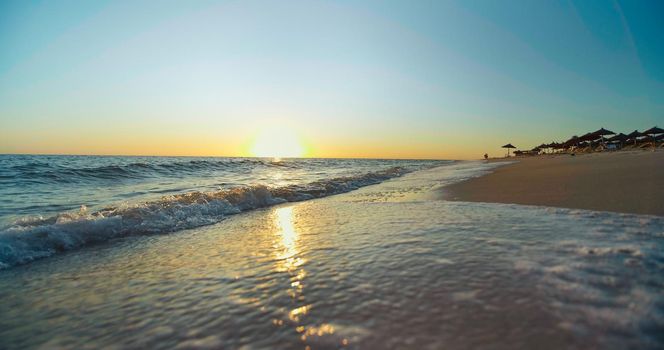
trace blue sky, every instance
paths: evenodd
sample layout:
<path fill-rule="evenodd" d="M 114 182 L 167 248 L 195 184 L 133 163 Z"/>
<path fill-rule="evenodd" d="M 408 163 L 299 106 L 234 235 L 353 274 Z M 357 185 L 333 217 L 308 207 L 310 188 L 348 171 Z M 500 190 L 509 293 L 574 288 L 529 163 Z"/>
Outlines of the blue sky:
<path fill-rule="evenodd" d="M 664 3 L 656 1 L 266 1 L 2 1 L 0 9 L 0 153 L 154 154 L 245 155 L 252 135 L 273 127 L 294 129 L 312 148 L 312 156 L 476 158 L 485 152 L 496 154 L 507 141 L 525 148 L 603 127 L 622 132 L 664 124 Z"/>

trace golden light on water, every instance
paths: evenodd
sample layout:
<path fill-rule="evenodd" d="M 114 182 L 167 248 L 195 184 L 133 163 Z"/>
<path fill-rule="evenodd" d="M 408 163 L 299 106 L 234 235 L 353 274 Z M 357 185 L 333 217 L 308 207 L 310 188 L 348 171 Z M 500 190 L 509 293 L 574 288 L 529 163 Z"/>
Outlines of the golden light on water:
<path fill-rule="evenodd" d="M 303 268 L 305 260 L 298 256 L 300 252 L 299 247 L 299 235 L 294 224 L 294 219 L 293 206 L 274 209 L 274 215 L 275 225 L 278 229 L 277 234 L 277 240 L 275 245 L 277 262 L 276 269 L 280 272 L 288 273 L 290 276 L 290 285 L 287 293 L 295 300 L 302 300 L 302 295 L 304 286 L 303 281 L 306 276 L 306 272 Z M 311 305 L 303 305 L 293 309 L 288 313 L 288 317 L 291 321 L 296 322 L 311 309 Z"/>
<path fill-rule="evenodd" d="M 276 224 L 279 229 L 279 234 L 281 250 L 277 257 L 279 259 L 288 263 L 284 267 L 288 270 L 292 270 L 288 267 L 298 267 L 296 266 L 290 266 L 293 262 L 288 260 L 295 257 L 297 253 L 297 233 L 293 224 L 293 207 L 283 207 L 275 210 L 275 216 Z"/>
<path fill-rule="evenodd" d="M 290 279 L 290 285 L 287 292 L 295 301 L 297 306 L 291 309 L 283 319 L 273 319 L 272 323 L 279 328 L 287 324 L 294 324 L 294 328 L 303 343 L 309 342 L 312 338 L 333 337 L 337 331 L 334 325 L 326 323 L 315 325 L 306 325 L 304 319 L 311 310 L 314 305 L 304 302 L 304 280 L 307 274 L 304 268 L 306 262 L 301 256 L 301 238 L 296 226 L 294 206 L 276 208 L 273 213 L 273 222 L 276 229 L 275 245 L 276 271 L 283 273 L 287 273 Z M 338 337 L 327 341 L 337 342 L 342 347 L 348 346 L 350 342 L 348 338 Z M 309 349 L 308 344 L 304 349 Z"/>
<path fill-rule="evenodd" d="M 301 268 L 306 261 L 297 255 L 300 253 L 298 245 L 299 236 L 293 224 L 293 207 L 284 207 L 275 209 L 275 223 L 278 228 L 278 236 L 276 247 L 277 271 L 282 272 L 288 272 L 291 276 L 291 281 L 289 293 L 293 298 L 298 298 L 301 294 L 303 286 L 302 282 L 307 273 Z"/>
<path fill-rule="evenodd" d="M 270 127 L 263 130 L 255 137 L 249 151 L 252 156 L 259 157 L 270 157 L 278 160 L 281 158 L 294 158 L 306 156 L 307 148 L 295 130 L 285 126 L 279 126 L 275 127 Z"/>

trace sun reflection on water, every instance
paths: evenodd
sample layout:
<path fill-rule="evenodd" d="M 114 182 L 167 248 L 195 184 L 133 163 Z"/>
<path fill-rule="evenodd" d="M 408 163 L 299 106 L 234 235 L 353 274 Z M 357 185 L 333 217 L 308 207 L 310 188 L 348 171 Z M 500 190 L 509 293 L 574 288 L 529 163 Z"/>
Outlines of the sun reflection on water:
<path fill-rule="evenodd" d="M 275 209 L 275 219 L 278 230 L 277 254 L 278 264 L 277 268 L 281 272 L 293 272 L 305 262 L 298 256 L 298 234 L 293 223 L 293 206 Z"/>
<path fill-rule="evenodd" d="M 304 303 L 304 280 L 307 274 L 303 267 L 306 262 L 301 256 L 300 235 L 295 226 L 294 206 L 278 208 L 274 212 L 274 221 L 277 231 L 275 246 L 276 264 L 276 271 L 283 273 L 288 273 L 290 280 L 290 285 L 288 289 L 288 294 L 295 302 L 285 318 L 272 320 L 274 325 L 280 327 L 286 324 L 293 324 L 302 342 L 308 343 L 311 338 L 318 338 L 335 335 L 335 326 L 330 324 L 306 325 L 304 318 L 312 308 L 312 304 Z M 338 338 L 339 344 L 342 348 L 349 344 L 349 340 L 345 338 Z"/>
<path fill-rule="evenodd" d="M 277 241 L 275 245 L 276 251 L 276 271 L 290 274 L 290 286 L 288 293 L 292 298 L 299 301 L 303 299 L 302 291 L 303 289 L 303 281 L 306 275 L 305 271 L 302 267 L 306 261 L 299 255 L 299 235 L 294 225 L 294 220 L 293 207 L 284 207 L 275 209 L 275 224 L 278 229 Z M 294 321 L 299 320 L 299 315 L 304 314 L 309 310 L 301 306 L 289 313 L 289 318 Z"/>

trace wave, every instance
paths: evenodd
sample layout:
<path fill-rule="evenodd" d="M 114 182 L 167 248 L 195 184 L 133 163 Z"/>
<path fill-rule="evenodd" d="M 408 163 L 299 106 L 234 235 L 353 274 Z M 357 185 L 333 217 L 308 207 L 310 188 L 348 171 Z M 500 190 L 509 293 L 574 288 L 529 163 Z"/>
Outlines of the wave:
<path fill-rule="evenodd" d="M 385 170 L 354 176 L 341 177 L 313 182 L 306 185 L 294 185 L 282 187 L 269 187 L 262 185 L 251 185 L 211 192 L 192 192 L 164 197 L 159 200 L 132 205 L 126 204 L 90 212 L 84 206 L 77 212 L 67 212 L 54 216 L 45 218 L 41 217 L 23 218 L 0 231 L 0 269 L 26 263 L 62 252 L 120 237 L 132 235 L 165 233 L 217 223 L 228 216 L 253 209 L 265 207 L 281 203 L 300 201 L 342 193 L 404 175 L 410 171 L 402 167 L 393 167 Z"/>
<path fill-rule="evenodd" d="M 119 165 L 109 165 L 94 167 L 75 167 L 59 165 L 54 165 L 44 162 L 32 162 L 9 167 L 4 174 L 0 174 L 0 178 L 21 180 L 31 182 L 66 183 L 76 183 L 80 181 L 136 179 L 154 176 L 173 176 L 185 173 L 189 174 L 200 171 L 219 170 L 236 170 L 243 167 L 249 168 L 258 166 L 271 167 L 282 167 L 297 168 L 296 164 L 259 159 L 224 159 L 222 160 L 194 160 L 154 163 L 137 162 Z"/>

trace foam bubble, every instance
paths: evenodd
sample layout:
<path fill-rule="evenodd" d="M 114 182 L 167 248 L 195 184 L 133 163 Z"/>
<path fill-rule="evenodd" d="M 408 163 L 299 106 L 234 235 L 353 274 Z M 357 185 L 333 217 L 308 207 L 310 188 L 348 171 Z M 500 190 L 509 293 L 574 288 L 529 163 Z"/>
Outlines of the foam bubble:
<path fill-rule="evenodd" d="M 251 185 L 211 192 L 190 192 L 182 194 L 166 196 L 156 201 L 130 205 L 126 204 L 91 212 L 83 205 L 78 212 L 66 212 L 47 218 L 40 217 L 22 218 L 0 232 L 0 269 L 25 263 L 61 252 L 123 236 L 142 234 L 154 234 L 165 233 L 217 223 L 226 217 L 245 211 L 277 204 L 312 199 L 350 191 L 365 186 L 379 183 L 385 180 L 403 175 L 410 171 L 400 167 L 394 167 L 382 171 L 318 181 L 305 185 L 294 185 L 275 188 L 262 185 Z"/>

